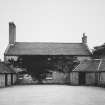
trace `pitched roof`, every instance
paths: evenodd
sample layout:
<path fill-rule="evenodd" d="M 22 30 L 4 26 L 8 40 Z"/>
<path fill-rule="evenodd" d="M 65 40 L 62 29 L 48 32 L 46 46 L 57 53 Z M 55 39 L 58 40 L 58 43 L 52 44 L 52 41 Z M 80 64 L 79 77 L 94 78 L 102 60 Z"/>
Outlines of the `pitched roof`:
<path fill-rule="evenodd" d="M 85 60 L 87 61 L 83 61 L 72 71 L 99 71 L 101 65 L 100 64 L 101 60 Z"/>
<path fill-rule="evenodd" d="M 13 69 L 12 70 L 9 66 L 2 62 L 0 62 L 0 73 L 15 73 Z"/>
<path fill-rule="evenodd" d="M 16 42 L 15 45 L 10 46 L 10 44 L 8 47 L 6 51 L 5 50 L 5 55 L 84 55 L 89 56 L 91 54 L 87 46 L 82 43 L 56 43 L 40 42 L 33 43 L 31 42 L 32 43 L 28 42 Z"/>

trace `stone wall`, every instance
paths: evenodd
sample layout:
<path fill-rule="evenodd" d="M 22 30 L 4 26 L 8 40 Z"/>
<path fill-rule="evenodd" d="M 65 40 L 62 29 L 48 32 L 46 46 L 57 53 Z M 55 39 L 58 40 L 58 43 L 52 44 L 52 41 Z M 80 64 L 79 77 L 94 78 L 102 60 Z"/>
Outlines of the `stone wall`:
<path fill-rule="evenodd" d="M 85 84 L 88 85 L 95 85 L 96 81 L 96 77 L 94 71 L 93 73 L 89 72 L 90 73 L 86 73 L 86 78 L 85 76 L 86 81 Z"/>
<path fill-rule="evenodd" d="M 69 73 L 65 73 L 57 71 L 53 71 L 52 74 L 52 79 L 47 79 L 42 82 L 45 83 L 54 83 L 57 84 L 55 83 L 59 84 L 63 84 L 68 83 L 70 78 Z"/>
<path fill-rule="evenodd" d="M 3 87 L 5 87 L 5 74 L 0 74 L 0 88 Z"/>

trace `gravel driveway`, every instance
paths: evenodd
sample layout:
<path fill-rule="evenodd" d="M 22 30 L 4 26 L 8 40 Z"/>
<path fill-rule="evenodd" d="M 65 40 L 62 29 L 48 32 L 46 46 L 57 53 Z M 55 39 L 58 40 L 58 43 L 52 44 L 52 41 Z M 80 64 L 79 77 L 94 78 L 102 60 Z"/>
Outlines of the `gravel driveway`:
<path fill-rule="evenodd" d="M 0 89 L 0 105 L 105 105 L 105 88 L 93 87 L 74 86 L 56 85 L 25 85 L 23 86 L 15 86 L 11 87 L 3 88 Z"/>

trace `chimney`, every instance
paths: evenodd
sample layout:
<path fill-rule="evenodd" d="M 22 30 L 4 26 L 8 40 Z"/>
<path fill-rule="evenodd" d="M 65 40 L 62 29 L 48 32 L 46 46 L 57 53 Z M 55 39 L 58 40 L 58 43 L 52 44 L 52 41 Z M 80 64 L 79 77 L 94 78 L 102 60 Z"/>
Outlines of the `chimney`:
<path fill-rule="evenodd" d="M 85 33 L 83 33 L 82 42 L 83 44 L 87 44 L 87 35 L 86 37 Z"/>
<path fill-rule="evenodd" d="M 9 22 L 9 44 L 14 45 L 16 41 L 16 27 L 14 23 L 13 22 Z"/>

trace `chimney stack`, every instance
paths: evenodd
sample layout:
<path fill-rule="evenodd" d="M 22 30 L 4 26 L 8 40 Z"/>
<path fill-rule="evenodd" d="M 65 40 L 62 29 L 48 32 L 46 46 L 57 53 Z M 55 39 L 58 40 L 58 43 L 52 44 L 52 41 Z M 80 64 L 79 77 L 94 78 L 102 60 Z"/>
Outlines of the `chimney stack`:
<path fill-rule="evenodd" d="M 9 22 L 9 44 L 14 45 L 16 41 L 16 27 L 14 23 L 13 22 Z"/>
<path fill-rule="evenodd" d="M 83 33 L 82 42 L 83 44 L 87 44 L 87 35 L 86 37 L 85 33 Z"/>

